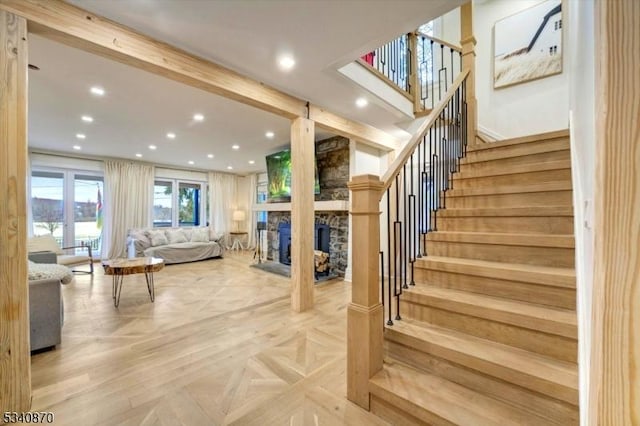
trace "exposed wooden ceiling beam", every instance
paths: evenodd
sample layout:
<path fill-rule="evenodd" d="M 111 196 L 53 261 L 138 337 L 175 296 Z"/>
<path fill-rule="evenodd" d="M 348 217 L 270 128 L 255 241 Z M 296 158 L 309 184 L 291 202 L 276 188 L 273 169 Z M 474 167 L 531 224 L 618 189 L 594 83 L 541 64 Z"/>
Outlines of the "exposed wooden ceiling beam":
<path fill-rule="evenodd" d="M 110 20 L 58 0 L 0 0 L 0 8 L 27 19 L 29 31 L 80 49 L 109 58 L 236 101 L 291 119 L 306 116 L 306 102 L 214 63 L 162 42 L 141 34 Z M 384 150 L 398 149 L 399 141 L 387 133 L 366 124 L 347 119 L 311 106 L 310 118 L 317 122 L 318 126 L 343 136 L 352 138 Z M 311 118 L 311 110 L 317 112 Z"/>

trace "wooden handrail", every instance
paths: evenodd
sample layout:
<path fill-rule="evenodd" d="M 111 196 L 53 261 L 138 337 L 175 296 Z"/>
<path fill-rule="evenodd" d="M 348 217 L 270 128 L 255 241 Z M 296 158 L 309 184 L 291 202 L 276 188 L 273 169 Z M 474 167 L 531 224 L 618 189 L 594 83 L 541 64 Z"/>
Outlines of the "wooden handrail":
<path fill-rule="evenodd" d="M 435 108 L 431 111 L 422 125 L 418 129 L 414 135 L 407 143 L 400 153 L 396 158 L 382 178 L 383 186 L 380 192 L 380 200 L 385 192 L 391 185 L 396 176 L 400 173 L 404 165 L 409 159 L 420 142 L 425 133 L 434 123 L 462 83 L 469 74 L 469 70 L 463 70 L 453 83 Z"/>
<path fill-rule="evenodd" d="M 462 47 L 453 44 L 437 38 L 418 30 L 414 33 L 418 36 L 420 36 L 433 41 L 436 43 L 446 46 L 453 50 L 461 53 L 462 51 Z"/>

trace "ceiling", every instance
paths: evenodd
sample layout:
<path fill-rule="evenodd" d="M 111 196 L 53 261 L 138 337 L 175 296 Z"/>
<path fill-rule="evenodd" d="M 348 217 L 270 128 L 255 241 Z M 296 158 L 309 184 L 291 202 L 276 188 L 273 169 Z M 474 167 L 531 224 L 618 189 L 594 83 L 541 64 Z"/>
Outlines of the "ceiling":
<path fill-rule="evenodd" d="M 73 4 L 222 65 L 345 117 L 370 124 L 405 140 L 410 136 L 395 124 L 403 118 L 337 72 L 338 68 L 387 41 L 461 4 L 464 0 L 171 0 L 71 0 Z M 32 149 L 69 152 L 81 155 L 136 159 L 135 154 L 142 154 L 141 160 L 188 169 L 231 171 L 242 174 L 265 170 L 264 156 L 288 145 L 290 124 L 287 119 L 91 54 L 31 34 L 29 62 L 41 68 L 29 74 L 29 144 Z M 294 55 L 297 64 L 290 72 L 278 69 L 277 59 L 283 53 Z M 107 91 L 103 97 L 92 96 L 88 90 L 97 84 Z M 370 100 L 368 107 L 360 109 L 353 104 L 360 95 Z M 195 113 L 203 113 L 205 120 L 197 123 L 192 118 Z M 93 116 L 93 123 L 82 122 L 81 115 Z M 273 139 L 265 138 L 266 130 L 276 133 Z M 167 139 L 167 132 L 176 133 L 176 139 Z M 330 135 L 318 132 L 317 140 Z M 78 133 L 84 134 L 86 139 L 76 139 Z M 73 150 L 74 145 L 82 146 L 80 151 Z"/>

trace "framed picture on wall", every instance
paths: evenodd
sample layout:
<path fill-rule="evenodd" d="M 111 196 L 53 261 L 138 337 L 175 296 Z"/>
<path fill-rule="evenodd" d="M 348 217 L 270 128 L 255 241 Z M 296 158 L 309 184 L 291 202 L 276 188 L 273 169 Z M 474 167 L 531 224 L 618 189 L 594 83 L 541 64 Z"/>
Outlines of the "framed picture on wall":
<path fill-rule="evenodd" d="M 496 22 L 494 28 L 494 88 L 501 88 L 534 80 L 561 73 L 562 69 L 562 0 L 549 0 L 510 16 Z"/>

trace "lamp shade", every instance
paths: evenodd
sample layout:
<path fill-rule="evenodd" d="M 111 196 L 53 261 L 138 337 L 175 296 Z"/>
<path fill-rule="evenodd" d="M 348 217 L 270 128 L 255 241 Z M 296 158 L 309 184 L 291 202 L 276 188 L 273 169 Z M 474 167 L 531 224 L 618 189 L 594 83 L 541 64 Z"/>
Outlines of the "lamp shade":
<path fill-rule="evenodd" d="M 232 217 L 233 221 L 243 221 L 246 219 L 245 212 L 244 210 L 235 210 L 233 213 Z"/>

